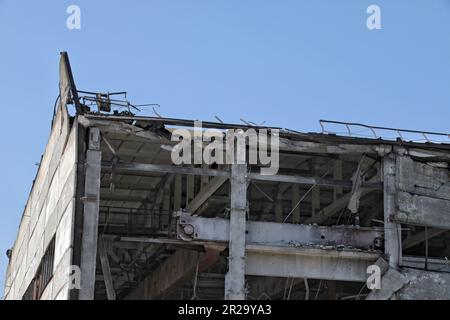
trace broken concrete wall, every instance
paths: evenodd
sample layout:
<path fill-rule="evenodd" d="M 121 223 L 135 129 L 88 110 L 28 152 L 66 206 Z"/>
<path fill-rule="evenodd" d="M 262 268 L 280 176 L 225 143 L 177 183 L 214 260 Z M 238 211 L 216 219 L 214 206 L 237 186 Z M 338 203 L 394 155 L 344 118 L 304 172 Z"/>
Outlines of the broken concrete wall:
<path fill-rule="evenodd" d="M 429 163 L 422 163 L 414 160 L 408 157 L 398 157 L 397 164 L 397 183 L 398 193 L 397 198 L 398 210 L 395 217 L 398 222 L 409 224 L 440 228 L 441 229 L 450 229 L 450 173 L 448 168 L 442 168 L 436 167 Z"/>
<path fill-rule="evenodd" d="M 392 299 L 409 300 L 450 300 L 450 274 L 448 273 L 436 272 L 419 270 L 407 268 L 402 269 L 402 273 L 409 282 L 403 288 L 396 292 Z"/>
<path fill-rule="evenodd" d="M 24 211 L 15 243 L 12 249 L 12 254 L 7 271 L 5 287 L 5 299 L 21 299 L 35 276 L 42 258 L 51 240 L 55 237 L 55 247 L 53 269 L 53 276 L 42 295 L 40 299 L 67 299 L 69 291 L 68 283 L 72 254 L 73 225 L 76 169 L 77 141 L 77 125 L 70 127 L 69 116 L 65 107 L 60 106 L 53 119 L 50 137 L 43 156 Z"/>
<path fill-rule="evenodd" d="M 390 267 L 384 259 L 380 258 L 376 264 L 380 267 L 382 275 L 380 289 L 372 290 L 365 300 L 450 300 L 450 274 L 446 271 L 433 271 L 404 267 L 397 269 Z"/>

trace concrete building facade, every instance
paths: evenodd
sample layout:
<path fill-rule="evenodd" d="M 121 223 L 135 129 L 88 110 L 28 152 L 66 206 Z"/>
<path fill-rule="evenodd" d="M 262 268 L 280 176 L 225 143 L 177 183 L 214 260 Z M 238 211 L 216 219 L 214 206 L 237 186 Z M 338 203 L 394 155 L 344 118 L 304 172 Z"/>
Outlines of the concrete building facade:
<path fill-rule="evenodd" d="M 178 142 L 172 139 L 175 130 L 181 128 L 193 133 L 195 122 L 190 120 L 137 116 L 128 111 L 113 111 L 115 102 L 109 95 L 77 91 L 67 55 L 62 53 L 60 65 L 60 96 L 52 122 L 52 130 L 18 230 L 17 238 L 10 253 L 5 286 L 5 299 L 230 299 L 450 299 L 450 268 L 447 258 L 450 254 L 450 144 L 406 141 L 405 130 L 393 130 L 401 136 L 396 140 L 380 139 L 371 126 L 375 138 L 361 138 L 322 133 L 303 133 L 287 129 L 209 122 L 202 123 L 204 129 L 216 129 L 227 140 L 226 133 L 232 130 L 275 132 L 270 138 L 279 141 L 279 169 L 275 175 L 261 175 L 261 164 L 247 162 L 174 165 L 171 155 Z M 366 288 L 370 270 L 379 270 L 380 288 Z M 449 134 L 407 131 L 425 137 L 440 135 L 448 140 Z M 246 141 L 245 149 L 249 154 L 253 147 Z M 73 106 L 76 111 L 70 116 L 67 106 Z M 94 104 L 99 111 L 90 110 Z"/>

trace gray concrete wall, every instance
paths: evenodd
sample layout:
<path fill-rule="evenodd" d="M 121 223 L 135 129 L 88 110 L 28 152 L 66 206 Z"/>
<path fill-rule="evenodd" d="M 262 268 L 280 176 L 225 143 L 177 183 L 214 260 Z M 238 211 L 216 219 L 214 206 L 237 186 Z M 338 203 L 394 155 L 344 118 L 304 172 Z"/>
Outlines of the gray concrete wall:
<path fill-rule="evenodd" d="M 55 116 L 50 136 L 39 169 L 26 205 L 7 270 L 5 285 L 5 299 L 21 299 L 35 275 L 45 251 L 53 237 L 56 236 L 53 276 L 41 298 L 46 299 L 68 299 L 69 289 L 69 277 L 72 255 L 73 229 L 75 196 L 77 141 L 77 124 L 70 128 L 68 114 L 65 107 L 59 107 Z"/>
<path fill-rule="evenodd" d="M 398 209 L 395 215 L 398 221 L 407 224 L 418 225 L 443 229 L 450 229 L 450 169 L 437 167 L 430 164 L 418 162 L 408 157 L 398 157 L 397 174 L 397 186 L 398 192 L 397 199 Z"/>
<path fill-rule="evenodd" d="M 450 300 L 450 273 L 435 272 L 422 270 L 418 270 L 407 268 L 403 268 L 402 273 L 408 281 L 408 284 L 396 293 L 391 299 L 410 300 Z"/>

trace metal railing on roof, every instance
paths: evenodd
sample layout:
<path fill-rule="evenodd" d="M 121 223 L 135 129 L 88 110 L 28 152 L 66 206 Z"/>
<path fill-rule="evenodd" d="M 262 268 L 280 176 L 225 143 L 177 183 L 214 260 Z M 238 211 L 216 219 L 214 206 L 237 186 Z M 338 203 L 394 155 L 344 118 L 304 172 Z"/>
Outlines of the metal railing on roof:
<path fill-rule="evenodd" d="M 404 129 L 375 126 L 368 125 L 360 123 L 347 122 L 327 120 L 319 120 L 319 123 L 324 134 L 345 134 L 350 137 L 360 137 L 380 139 L 392 139 L 406 141 L 437 143 L 450 143 L 450 134 L 448 133 L 425 131 Z M 343 126 L 347 130 L 342 132 L 331 131 L 326 128 L 326 124 Z M 370 135 L 366 134 L 361 134 L 361 132 L 355 131 L 355 127 L 363 128 L 367 131 L 371 133 Z M 383 136 L 379 131 L 385 131 L 396 134 L 392 137 Z M 415 135 L 419 135 L 422 139 L 415 139 L 410 136 L 411 134 Z M 440 140 L 432 139 L 430 136 L 443 138 Z M 405 137 L 409 134 L 409 138 Z"/>

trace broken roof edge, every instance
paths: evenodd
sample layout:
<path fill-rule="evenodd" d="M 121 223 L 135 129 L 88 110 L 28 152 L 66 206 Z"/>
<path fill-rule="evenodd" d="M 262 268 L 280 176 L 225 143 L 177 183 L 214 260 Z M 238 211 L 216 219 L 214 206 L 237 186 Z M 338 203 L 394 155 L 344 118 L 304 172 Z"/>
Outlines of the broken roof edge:
<path fill-rule="evenodd" d="M 433 142 L 428 139 L 426 135 L 436 135 L 445 136 L 450 139 L 450 134 L 413 130 L 398 129 L 365 125 L 366 124 L 324 120 L 318 120 L 322 129 L 322 133 L 305 133 L 286 128 L 254 125 L 241 119 L 246 125 L 227 123 L 206 121 L 202 121 L 202 128 L 231 129 L 256 129 L 279 130 L 280 136 L 291 138 L 301 138 L 306 141 L 328 143 L 339 143 L 364 144 L 368 145 L 381 144 L 395 146 L 430 148 L 447 151 L 450 150 L 450 143 L 440 142 Z M 133 114 L 122 115 L 118 114 L 108 114 L 97 112 L 90 112 L 81 105 L 72 72 L 69 59 L 67 52 L 61 52 L 60 67 L 60 99 L 63 104 L 74 104 L 76 111 L 76 115 L 86 115 L 89 119 L 120 121 L 133 121 L 162 123 L 163 125 L 184 126 L 193 127 L 197 120 L 170 118 L 165 118 L 161 117 L 156 113 L 159 117 L 137 116 Z M 326 131 L 324 127 L 324 123 L 330 123 L 343 125 L 349 130 L 349 136 L 338 135 L 332 132 Z M 375 138 L 351 136 L 350 126 L 355 126 L 364 127 L 369 130 L 374 134 Z M 378 137 L 374 129 L 395 131 L 400 136 L 395 140 Z M 420 134 L 428 141 L 426 142 L 408 141 L 404 139 L 401 132 L 415 133 Z"/>
<path fill-rule="evenodd" d="M 395 146 L 415 147 L 427 149 L 436 149 L 446 151 L 450 151 L 450 143 L 421 142 L 409 141 L 405 141 L 400 139 L 394 140 L 379 138 L 351 137 L 328 133 L 323 133 L 311 132 L 305 133 L 294 130 L 279 127 L 263 126 L 252 126 L 239 124 L 225 123 L 206 121 L 202 121 L 202 128 L 229 129 L 254 129 L 279 130 L 280 136 L 287 138 L 297 139 L 307 141 L 325 143 L 345 143 L 352 144 L 381 145 L 379 144 Z M 164 125 L 193 127 L 198 120 L 141 116 L 131 116 L 113 115 L 93 113 L 86 113 L 82 115 L 88 119 L 97 120 L 120 121 L 134 121 L 154 123 L 159 123 Z"/>

